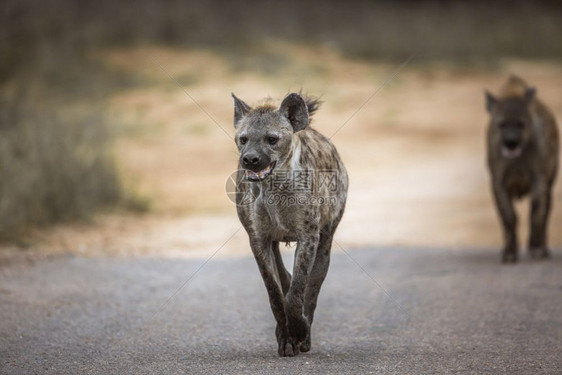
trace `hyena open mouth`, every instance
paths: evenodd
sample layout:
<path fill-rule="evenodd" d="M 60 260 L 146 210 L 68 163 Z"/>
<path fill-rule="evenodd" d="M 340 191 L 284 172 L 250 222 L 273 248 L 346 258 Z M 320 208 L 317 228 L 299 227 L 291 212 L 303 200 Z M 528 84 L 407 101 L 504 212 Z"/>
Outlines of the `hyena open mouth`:
<path fill-rule="evenodd" d="M 519 157 L 522 153 L 522 148 L 519 144 L 515 147 L 511 147 L 503 145 L 501 151 L 502 151 L 502 155 L 504 158 L 511 159 Z"/>
<path fill-rule="evenodd" d="M 263 180 L 272 173 L 276 165 L 276 164 L 275 160 L 274 162 L 270 163 L 267 167 L 260 171 L 256 172 L 250 170 L 246 170 L 246 178 L 248 181 L 252 181 L 254 182 Z"/>

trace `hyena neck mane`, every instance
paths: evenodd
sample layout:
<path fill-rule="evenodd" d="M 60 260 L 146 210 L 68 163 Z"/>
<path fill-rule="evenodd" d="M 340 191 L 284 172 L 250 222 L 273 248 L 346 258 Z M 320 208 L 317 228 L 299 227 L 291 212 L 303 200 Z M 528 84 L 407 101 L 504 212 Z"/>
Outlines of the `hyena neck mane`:
<path fill-rule="evenodd" d="M 304 101 L 307 107 L 309 120 L 309 125 L 312 120 L 313 116 L 318 110 L 323 102 L 319 98 L 300 93 L 299 93 Z M 249 114 L 264 114 L 274 112 L 279 108 L 273 103 L 273 99 L 267 98 L 260 102 L 255 108 L 250 109 Z"/>
<path fill-rule="evenodd" d="M 519 77 L 515 75 L 511 75 L 507 81 L 503 85 L 500 89 L 499 96 L 500 99 L 525 99 L 526 96 L 530 87 L 524 80 Z"/>
<path fill-rule="evenodd" d="M 497 96 L 493 95 L 488 91 L 486 91 L 486 107 L 489 113 L 492 115 L 492 119 L 510 118 L 512 119 L 521 118 L 532 114 L 540 104 L 536 96 L 536 89 L 530 86 L 522 79 L 512 74 L 505 83 L 501 87 Z"/>
<path fill-rule="evenodd" d="M 291 146 L 289 151 L 281 165 L 279 166 L 279 170 L 290 173 L 293 173 L 306 167 L 302 165 L 301 160 L 302 150 L 303 144 L 302 137 L 308 133 L 313 131 L 311 127 L 307 127 L 307 128 L 293 134 Z"/>
<path fill-rule="evenodd" d="M 312 116 L 316 113 L 322 103 L 319 98 L 315 97 L 308 96 L 301 93 L 301 95 L 305 102 L 307 107 L 310 120 L 311 121 L 312 120 Z"/>

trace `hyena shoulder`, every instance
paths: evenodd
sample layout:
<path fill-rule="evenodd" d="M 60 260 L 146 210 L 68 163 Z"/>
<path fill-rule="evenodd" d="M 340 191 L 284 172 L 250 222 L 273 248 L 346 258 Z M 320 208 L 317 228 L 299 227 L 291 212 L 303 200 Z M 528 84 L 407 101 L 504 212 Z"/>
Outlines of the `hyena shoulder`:
<path fill-rule="evenodd" d="M 316 170 L 338 170 L 342 168 L 342 164 L 337 150 L 330 140 L 330 139 L 314 129 L 310 127 L 298 133 L 297 134 L 300 151 L 300 163 L 302 167 L 315 169 Z"/>

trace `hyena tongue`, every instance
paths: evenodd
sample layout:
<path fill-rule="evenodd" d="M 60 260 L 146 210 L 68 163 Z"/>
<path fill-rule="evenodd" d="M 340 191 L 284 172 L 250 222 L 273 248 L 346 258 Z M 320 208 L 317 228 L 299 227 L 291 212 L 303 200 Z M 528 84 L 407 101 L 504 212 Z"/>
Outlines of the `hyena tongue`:
<path fill-rule="evenodd" d="M 502 149 L 502 155 L 506 158 L 515 158 L 521 155 L 521 151 L 523 151 L 519 148 L 512 150 L 511 150 L 504 147 Z"/>
<path fill-rule="evenodd" d="M 263 170 L 259 172 L 258 173 L 260 179 L 262 179 L 266 177 L 270 171 L 270 167 L 269 166 Z"/>
<path fill-rule="evenodd" d="M 249 179 L 258 179 L 261 177 L 258 174 L 258 173 L 248 170 L 246 170 L 246 177 Z"/>
<path fill-rule="evenodd" d="M 272 166 L 271 164 L 264 169 L 260 171 L 256 172 L 254 172 L 250 170 L 246 170 L 246 175 L 247 179 L 254 180 L 263 180 L 271 172 Z"/>

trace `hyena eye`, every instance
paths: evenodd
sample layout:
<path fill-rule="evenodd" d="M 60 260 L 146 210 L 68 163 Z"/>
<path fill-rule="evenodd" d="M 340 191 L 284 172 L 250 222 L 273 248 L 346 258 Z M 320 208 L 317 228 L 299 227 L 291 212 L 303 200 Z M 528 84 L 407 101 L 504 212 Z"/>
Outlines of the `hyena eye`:
<path fill-rule="evenodd" d="M 239 140 L 240 144 L 242 144 L 243 145 L 247 143 L 248 139 L 247 137 L 240 137 Z"/>
<path fill-rule="evenodd" d="M 278 142 L 278 138 L 277 137 L 269 136 L 271 137 L 267 137 L 267 141 L 270 145 L 274 145 Z"/>

